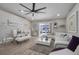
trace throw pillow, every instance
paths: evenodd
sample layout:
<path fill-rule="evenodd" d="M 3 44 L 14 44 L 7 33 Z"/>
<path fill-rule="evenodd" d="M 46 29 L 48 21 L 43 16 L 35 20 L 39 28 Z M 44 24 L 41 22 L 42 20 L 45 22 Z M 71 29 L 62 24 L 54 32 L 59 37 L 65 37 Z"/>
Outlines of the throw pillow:
<path fill-rule="evenodd" d="M 73 36 L 72 37 L 72 38 L 67 48 L 74 52 L 77 47 L 79 43 L 79 37 Z"/>

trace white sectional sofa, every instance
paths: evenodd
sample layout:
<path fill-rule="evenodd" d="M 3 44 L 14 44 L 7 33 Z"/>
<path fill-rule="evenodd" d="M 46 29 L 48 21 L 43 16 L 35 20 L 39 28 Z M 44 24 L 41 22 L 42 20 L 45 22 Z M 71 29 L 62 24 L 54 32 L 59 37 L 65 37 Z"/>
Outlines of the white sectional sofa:
<path fill-rule="evenodd" d="M 79 44 L 78 46 L 74 52 L 68 49 L 68 48 L 60 50 L 53 52 L 52 52 L 48 55 L 79 55 Z"/>
<path fill-rule="evenodd" d="M 66 46 L 68 45 L 70 40 L 72 37 L 73 36 L 68 34 L 68 33 L 57 32 L 56 31 L 55 36 L 54 48 L 64 47 L 68 47 Z"/>
<path fill-rule="evenodd" d="M 67 47 L 68 48 L 60 49 L 62 48 L 54 49 L 52 50 L 54 51 L 49 54 L 52 55 L 79 55 L 79 37 L 75 36 L 72 36 L 72 38 L 69 43 Z"/>
<path fill-rule="evenodd" d="M 50 55 L 73 55 L 74 53 L 70 50 L 66 48 L 67 49 L 58 50 L 60 51 L 51 52 Z"/>

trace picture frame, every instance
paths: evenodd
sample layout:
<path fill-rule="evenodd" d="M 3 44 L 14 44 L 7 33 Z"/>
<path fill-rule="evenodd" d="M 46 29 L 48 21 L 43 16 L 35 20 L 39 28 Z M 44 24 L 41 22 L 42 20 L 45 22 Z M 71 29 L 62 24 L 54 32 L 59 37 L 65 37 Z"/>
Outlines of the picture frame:
<path fill-rule="evenodd" d="M 78 12 L 77 11 L 73 13 L 68 17 L 67 22 L 68 32 L 71 33 L 76 33 L 78 29 L 77 24 L 78 26 L 78 17 L 77 19 L 78 15 L 77 16 Z"/>

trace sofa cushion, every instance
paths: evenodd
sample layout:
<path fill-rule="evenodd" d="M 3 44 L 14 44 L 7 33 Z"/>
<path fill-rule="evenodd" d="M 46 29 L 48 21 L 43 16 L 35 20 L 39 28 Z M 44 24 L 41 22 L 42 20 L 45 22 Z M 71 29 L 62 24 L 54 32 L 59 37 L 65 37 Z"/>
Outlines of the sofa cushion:
<path fill-rule="evenodd" d="M 74 53 L 75 55 L 79 55 L 79 45 L 78 45 Z"/>
<path fill-rule="evenodd" d="M 52 52 L 48 55 L 74 55 L 74 53 L 70 50 L 66 48 L 66 49 L 59 50 L 54 52 Z"/>
<path fill-rule="evenodd" d="M 79 43 L 79 37 L 73 36 L 72 37 L 72 38 L 67 48 L 74 52 L 77 47 Z"/>

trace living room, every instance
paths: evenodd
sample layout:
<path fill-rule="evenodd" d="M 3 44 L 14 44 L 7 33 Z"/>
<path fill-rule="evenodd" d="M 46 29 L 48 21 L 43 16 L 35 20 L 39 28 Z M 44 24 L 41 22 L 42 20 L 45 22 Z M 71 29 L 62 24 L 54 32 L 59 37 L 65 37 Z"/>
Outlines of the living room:
<path fill-rule="evenodd" d="M 79 26 L 78 28 L 79 22 L 78 16 L 79 12 L 79 3 L 0 3 L 0 35 L 1 33 L 0 38 L 0 55 L 79 55 L 79 49 L 78 51 L 79 47 L 78 47 L 79 45 L 79 39 L 77 36 L 79 36 Z M 76 39 L 78 38 L 78 42 L 77 42 L 78 44 L 76 44 L 75 49 L 72 45 L 73 48 L 68 49 L 69 44 L 72 40 L 74 37 L 74 35 Z"/>

